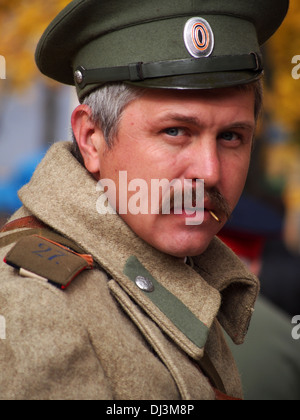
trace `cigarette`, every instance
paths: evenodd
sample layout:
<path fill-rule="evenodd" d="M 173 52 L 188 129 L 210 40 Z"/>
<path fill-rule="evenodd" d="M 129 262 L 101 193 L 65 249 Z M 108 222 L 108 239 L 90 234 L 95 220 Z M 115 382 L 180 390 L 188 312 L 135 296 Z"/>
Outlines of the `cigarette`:
<path fill-rule="evenodd" d="M 213 211 L 210 210 L 209 212 L 214 219 L 219 223 L 221 223 L 221 221 L 216 215 Z"/>

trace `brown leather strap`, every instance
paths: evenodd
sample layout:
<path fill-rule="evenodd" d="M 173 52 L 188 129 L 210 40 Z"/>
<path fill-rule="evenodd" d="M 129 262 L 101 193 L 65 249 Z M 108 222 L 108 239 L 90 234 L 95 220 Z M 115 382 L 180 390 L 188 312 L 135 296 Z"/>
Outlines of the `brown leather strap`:
<path fill-rule="evenodd" d="M 46 228 L 46 226 L 43 222 L 39 221 L 36 217 L 32 216 L 28 216 L 18 219 L 14 220 L 6 224 L 0 231 L 2 233 L 3 233 L 23 228 Z"/>
<path fill-rule="evenodd" d="M 77 253 L 81 254 L 85 254 L 85 251 L 77 244 L 71 240 L 62 236 L 54 231 L 48 226 L 32 215 L 18 219 L 14 220 L 5 225 L 1 230 L 0 233 L 12 232 L 11 234 L 4 236 L 0 238 L 0 248 L 7 246 L 29 235 L 38 235 L 43 236 L 55 242 L 57 242 L 65 246 L 70 248 Z M 19 229 L 28 229 L 26 230 L 22 230 L 15 232 L 14 231 Z"/>

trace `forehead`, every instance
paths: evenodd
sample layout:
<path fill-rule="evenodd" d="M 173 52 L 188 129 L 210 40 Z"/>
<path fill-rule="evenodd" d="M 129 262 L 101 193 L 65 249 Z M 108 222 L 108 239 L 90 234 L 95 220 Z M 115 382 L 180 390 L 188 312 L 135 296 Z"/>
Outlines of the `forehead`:
<path fill-rule="evenodd" d="M 182 90 L 160 89 L 146 89 L 143 95 L 129 105 L 126 110 L 125 114 L 130 117 L 145 116 L 151 119 L 157 117 L 162 117 L 173 114 L 184 117 L 191 115 L 202 117 L 223 117 L 225 118 L 237 116 L 244 116 L 251 120 L 255 119 L 255 98 L 254 89 L 243 87 L 230 88 L 205 90 Z"/>

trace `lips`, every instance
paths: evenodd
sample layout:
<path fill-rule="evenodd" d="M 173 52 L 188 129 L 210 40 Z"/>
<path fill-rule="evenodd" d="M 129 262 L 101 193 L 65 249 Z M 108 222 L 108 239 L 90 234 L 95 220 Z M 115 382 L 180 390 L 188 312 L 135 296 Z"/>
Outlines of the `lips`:
<path fill-rule="evenodd" d="M 191 217 L 200 212 L 205 212 L 209 213 L 214 220 L 215 221 L 219 223 L 222 223 L 221 219 L 217 216 L 217 212 L 214 208 L 214 207 L 210 201 L 210 200 L 206 199 L 204 203 L 204 207 L 196 207 L 196 203 L 193 199 L 192 207 L 187 207 L 181 206 L 180 208 L 176 207 L 174 207 L 174 202 L 170 210 L 175 214 L 182 214 L 186 216 L 187 217 Z"/>
<path fill-rule="evenodd" d="M 181 213 L 191 217 L 193 215 L 205 212 L 209 214 L 213 218 L 215 222 L 222 223 L 221 217 L 224 219 L 229 219 L 231 212 L 228 202 L 222 194 L 218 190 L 213 188 L 209 190 L 200 191 L 197 196 L 197 190 L 194 188 L 188 188 L 184 191 L 181 189 L 170 196 L 166 207 L 162 206 L 161 209 L 163 214 L 171 213 L 180 215 Z M 167 209 L 170 210 L 166 212 L 162 209 Z"/>

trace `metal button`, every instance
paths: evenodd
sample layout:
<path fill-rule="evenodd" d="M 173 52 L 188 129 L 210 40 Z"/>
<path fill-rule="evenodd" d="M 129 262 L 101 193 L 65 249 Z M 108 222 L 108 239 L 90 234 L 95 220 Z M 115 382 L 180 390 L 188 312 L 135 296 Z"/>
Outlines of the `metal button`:
<path fill-rule="evenodd" d="M 76 70 L 74 74 L 75 79 L 78 84 L 81 84 L 83 80 L 83 75 L 81 71 L 80 70 Z"/>
<path fill-rule="evenodd" d="M 154 291 L 154 286 L 151 280 L 145 277 L 141 276 L 137 276 L 135 280 L 136 285 L 142 290 L 149 293 Z"/>

